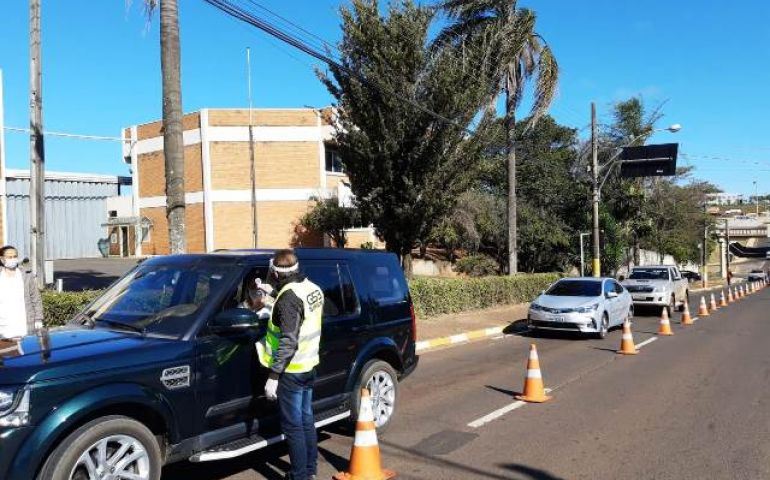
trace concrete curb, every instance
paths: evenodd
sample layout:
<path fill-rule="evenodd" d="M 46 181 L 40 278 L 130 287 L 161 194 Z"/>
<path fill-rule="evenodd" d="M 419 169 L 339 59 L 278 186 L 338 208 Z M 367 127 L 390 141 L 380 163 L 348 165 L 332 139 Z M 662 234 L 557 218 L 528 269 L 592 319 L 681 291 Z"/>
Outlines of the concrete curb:
<path fill-rule="evenodd" d="M 506 326 L 497 326 L 463 333 L 454 335 L 416 342 L 416 353 L 422 353 L 442 347 L 471 342 L 469 341 L 502 335 Z"/>

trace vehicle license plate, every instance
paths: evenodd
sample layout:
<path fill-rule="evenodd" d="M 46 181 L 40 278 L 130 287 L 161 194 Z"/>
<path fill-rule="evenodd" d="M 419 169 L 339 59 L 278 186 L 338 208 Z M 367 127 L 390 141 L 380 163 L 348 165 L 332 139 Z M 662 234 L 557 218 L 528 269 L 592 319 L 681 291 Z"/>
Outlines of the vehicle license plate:
<path fill-rule="evenodd" d="M 565 321 L 565 317 L 561 316 L 554 316 L 556 317 L 552 317 L 552 321 L 557 322 L 563 322 Z"/>

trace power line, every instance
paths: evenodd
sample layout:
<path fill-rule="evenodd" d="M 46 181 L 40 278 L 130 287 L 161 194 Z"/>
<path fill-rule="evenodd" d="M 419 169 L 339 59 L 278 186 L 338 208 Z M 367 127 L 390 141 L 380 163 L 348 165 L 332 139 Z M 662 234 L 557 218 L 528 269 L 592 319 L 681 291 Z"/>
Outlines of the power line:
<path fill-rule="evenodd" d="M 202 0 L 214 7 L 233 17 L 251 25 L 317 59 L 343 72 L 363 85 L 402 101 L 422 112 L 438 120 L 454 126 L 470 134 L 475 134 L 475 131 L 456 122 L 405 97 L 386 90 L 381 86 L 375 84 L 359 74 L 351 70 L 326 54 L 318 51 L 303 41 L 282 30 L 269 22 L 246 11 L 242 8 L 234 5 L 228 0 Z"/>
<path fill-rule="evenodd" d="M 68 138 L 89 140 L 106 141 L 111 141 L 128 142 L 131 140 L 118 137 L 89 135 L 50 131 L 44 131 L 42 135 Z M 29 134 L 32 131 L 28 128 L 24 128 L 5 126 L 4 129 L 12 132 Z"/>

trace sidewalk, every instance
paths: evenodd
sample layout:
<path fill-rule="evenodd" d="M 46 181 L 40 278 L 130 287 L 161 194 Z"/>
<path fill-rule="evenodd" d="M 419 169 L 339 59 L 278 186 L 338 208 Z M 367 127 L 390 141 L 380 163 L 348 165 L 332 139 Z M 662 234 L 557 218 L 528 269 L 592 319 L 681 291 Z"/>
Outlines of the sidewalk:
<path fill-rule="evenodd" d="M 492 307 L 492 308 L 421 318 L 417 318 L 417 336 L 419 341 L 441 338 L 494 327 L 506 327 L 517 321 L 526 319 L 529 303 L 518 304 Z"/>

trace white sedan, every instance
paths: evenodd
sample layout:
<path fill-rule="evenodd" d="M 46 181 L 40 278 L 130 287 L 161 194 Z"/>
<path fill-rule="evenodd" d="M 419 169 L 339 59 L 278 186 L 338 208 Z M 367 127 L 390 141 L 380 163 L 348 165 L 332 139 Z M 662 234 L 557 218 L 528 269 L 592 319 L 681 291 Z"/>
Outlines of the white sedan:
<path fill-rule="evenodd" d="M 581 332 L 595 335 L 600 338 L 605 338 L 609 329 L 622 323 L 633 316 L 633 302 L 631 296 L 623 286 L 612 278 L 579 277 L 562 279 L 553 284 L 530 304 L 528 315 L 528 325 L 531 330 L 543 329 Z"/>

